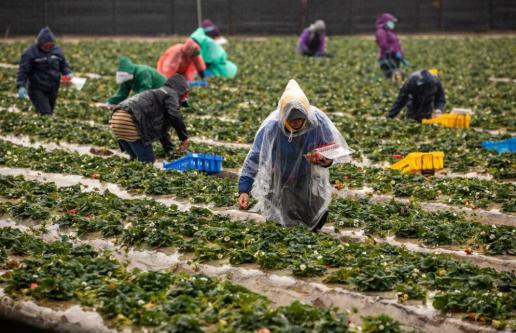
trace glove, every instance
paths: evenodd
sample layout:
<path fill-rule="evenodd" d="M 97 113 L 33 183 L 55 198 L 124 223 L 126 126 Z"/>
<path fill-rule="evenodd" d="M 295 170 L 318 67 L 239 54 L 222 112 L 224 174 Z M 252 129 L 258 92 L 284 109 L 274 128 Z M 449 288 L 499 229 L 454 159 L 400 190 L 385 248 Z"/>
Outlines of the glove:
<path fill-rule="evenodd" d="M 61 80 L 62 82 L 67 83 L 71 81 L 73 76 L 70 74 L 62 76 Z"/>
<path fill-rule="evenodd" d="M 28 97 L 27 92 L 25 87 L 19 87 L 18 92 L 18 97 L 21 99 L 26 99 Z"/>
<path fill-rule="evenodd" d="M 434 117 L 438 117 L 442 115 L 442 111 L 440 109 L 436 109 L 435 111 L 434 109 Z"/>
<path fill-rule="evenodd" d="M 200 78 L 204 80 L 205 78 L 205 72 L 203 71 L 199 71 L 198 73 L 200 77 Z"/>
<path fill-rule="evenodd" d="M 402 58 L 401 51 L 400 53 L 399 51 L 395 53 L 395 57 L 397 60 L 401 60 L 402 62 L 403 56 Z"/>

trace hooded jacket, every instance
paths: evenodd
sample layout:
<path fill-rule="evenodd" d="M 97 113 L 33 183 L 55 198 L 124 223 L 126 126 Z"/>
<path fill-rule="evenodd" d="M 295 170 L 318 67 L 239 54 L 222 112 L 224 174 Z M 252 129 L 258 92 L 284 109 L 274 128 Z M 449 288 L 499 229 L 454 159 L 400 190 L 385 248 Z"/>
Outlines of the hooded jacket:
<path fill-rule="evenodd" d="M 194 80 L 197 73 L 206 70 L 206 66 L 200 53 L 200 48 L 198 44 L 190 38 L 183 44 L 176 44 L 167 49 L 160 57 L 157 64 L 157 70 L 163 75 L 168 78 L 172 76 L 173 74 L 178 73 L 184 76 L 188 82 Z"/>
<path fill-rule="evenodd" d="M 60 47 L 56 45 L 48 51 L 44 51 L 41 46 L 50 41 L 55 42 L 55 38 L 49 27 L 45 27 L 40 31 L 34 44 L 24 51 L 21 57 L 17 78 L 17 87 L 25 87 L 28 80 L 29 85 L 29 89 L 35 89 L 47 91 L 58 90 L 60 83 L 61 75 L 67 75 L 71 73 L 70 67 Z"/>
<path fill-rule="evenodd" d="M 231 78 L 235 77 L 237 73 L 237 66 L 229 60 L 225 51 L 222 46 L 215 42 L 211 37 L 207 36 L 203 28 L 200 27 L 191 34 L 190 38 L 194 40 L 199 46 L 201 51 L 201 55 L 206 65 L 207 69 L 211 71 L 215 76 Z"/>
<path fill-rule="evenodd" d="M 379 49 L 379 59 L 383 59 L 386 52 L 393 53 L 400 52 L 403 58 L 404 54 L 401 47 L 396 33 L 393 31 L 386 28 L 385 25 L 388 21 L 397 19 L 393 15 L 386 13 L 384 13 L 377 18 L 376 23 L 376 42 Z"/>
<path fill-rule="evenodd" d="M 188 91 L 188 84 L 181 74 L 176 74 L 167 80 L 164 86 L 160 88 L 148 90 L 131 97 L 119 104 L 119 107 L 129 111 L 144 143 L 150 144 L 166 135 L 171 127 L 175 129 L 180 140 L 183 141 L 189 137 L 180 110 L 180 96 Z"/>
<path fill-rule="evenodd" d="M 124 56 L 120 56 L 117 71 L 125 72 L 133 75 L 133 79 L 125 82 L 120 85 L 118 90 L 115 95 L 108 99 L 108 104 L 118 104 L 127 98 L 132 90 L 136 95 L 150 89 L 155 89 L 163 86 L 167 80 L 166 78 L 155 69 L 145 65 L 135 64 L 128 58 Z"/>
<path fill-rule="evenodd" d="M 407 104 L 407 109 L 406 118 L 415 120 L 419 122 L 423 119 L 428 119 L 432 117 L 432 113 L 434 109 L 438 109 L 444 111 L 446 101 L 444 91 L 438 77 L 425 70 L 421 70 L 411 74 L 400 89 L 397 99 L 388 114 L 389 119 L 396 117 L 403 107 Z"/>

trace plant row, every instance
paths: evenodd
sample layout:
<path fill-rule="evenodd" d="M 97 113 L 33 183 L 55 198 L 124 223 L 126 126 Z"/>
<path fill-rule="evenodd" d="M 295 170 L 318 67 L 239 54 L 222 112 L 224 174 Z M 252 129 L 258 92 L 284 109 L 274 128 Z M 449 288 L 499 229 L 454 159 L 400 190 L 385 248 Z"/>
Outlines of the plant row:
<path fill-rule="evenodd" d="M 296 302 L 275 308 L 268 299 L 230 282 L 202 275 L 192 275 L 177 273 L 131 270 L 105 252 L 101 253 L 88 245 L 74 245 L 66 240 L 46 243 L 31 235 L 12 228 L 0 228 L 0 263 L 6 271 L 0 279 L 7 294 L 16 298 L 30 298 L 40 301 L 78 301 L 85 309 L 94 309 L 111 325 L 120 329 L 129 325 L 144 327 L 153 327 L 166 332 L 201 332 L 210 331 L 234 333 L 263 331 L 286 332 L 351 332 L 347 316 L 332 309 L 318 308 Z M 404 332 L 398 323 L 386 316 L 364 318 L 362 332 Z"/>
<path fill-rule="evenodd" d="M 0 140 L 0 165 L 29 168 L 47 172 L 77 174 L 118 184 L 129 190 L 151 194 L 171 194 L 181 198 L 189 198 L 195 203 L 213 203 L 218 206 L 233 206 L 236 201 L 237 192 L 235 180 L 211 176 L 196 172 L 161 171 L 149 165 L 115 156 L 106 158 L 85 155 L 59 150 L 47 151 L 43 148 L 28 148 Z M 504 210 L 510 212 L 516 209 L 515 185 L 508 183 L 462 178 L 426 178 L 420 175 L 403 175 L 396 171 L 373 168 L 361 168 L 348 164 L 332 168 L 331 179 L 338 187 L 346 186 L 355 187 L 371 186 L 378 193 L 391 193 L 397 197 L 413 197 L 425 200 L 437 199 L 448 203 L 464 205 L 471 207 L 486 207 L 496 203 L 501 204 Z"/>
<path fill-rule="evenodd" d="M 383 238 L 393 236 L 404 239 L 416 239 L 430 246 L 446 246 L 461 247 L 467 252 L 474 250 L 480 251 L 488 255 L 516 255 L 516 227 L 508 226 L 487 225 L 466 219 L 462 215 L 448 211 L 438 212 L 430 212 L 423 210 L 416 204 L 406 204 L 393 201 L 386 203 L 375 203 L 368 199 L 337 198 L 333 200 L 330 209 L 330 220 L 334 222 L 335 229 L 350 228 L 358 228 L 363 229 L 366 235 L 378 236 Z"/>
<path fill-rule="evenodd" d="M 503 211 L 510 212 L 516 212 L 516 188 L 515 184 L 473 178 L 453 177 L 426 177 L 420 174 L 402 174 L 397 171 L 372 167 L 361 167 L 348 164 L 331 167 L 330 180 L 336 188 L 361 188 L 366 186 L 372 189 L 374 193 L 391 194 L 396 197 L 406 197 L 426 201 L 434 200 L 452 205 L 461 205 L 473 208 L 486 208 L 495 204 L 500 205 Z"/>
<path fill-rule="evenodd" d="M 112 149 L 118 149 L 119 145 L 108 128 L 103 125 L 91 124 L 80 119 L 66 120 L 56 118 L 42 117 L 25 113 L 0 112 L 0 118 L 1 128 L 0 133 L 7 134 L 19 134 L 26 135 L 39 140 L 45 140 L 57 142 L 63 141 L 70 143 L 108 147 Z M 231 168 L 239 167 L 245 158 L 247 151 L 240 149 L 190 142 L 189 149 L 198 153 L 217 154 L 223 156 L 224 160 L 224 167 Z M 154 144 L 155 153 L 158 158 L 173 159 L 183 156 L 185 153 L 174 152 L 173 154 L 165 153 L 162 147 L 158 142 Z"/>

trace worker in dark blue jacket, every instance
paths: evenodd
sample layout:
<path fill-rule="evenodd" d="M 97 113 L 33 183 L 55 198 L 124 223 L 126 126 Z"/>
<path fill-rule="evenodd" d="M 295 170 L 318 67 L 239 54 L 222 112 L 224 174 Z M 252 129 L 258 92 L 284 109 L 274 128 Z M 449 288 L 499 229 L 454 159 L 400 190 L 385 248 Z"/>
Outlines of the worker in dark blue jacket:
<path fill-rule="evenodd" d="M 439 71 L 435 69 L 417 71 L 412 73 L 400 89 L 397 99 L 387 115 L 388 118 L 395 118 L 405 105 L 407 106 L 406 118 L 415 120 L 420 122 L 424 119 L 431 119 L 433 114 L 438 115 L 442 114 L 446 103 L 444 91 L 441 83 L 439 79 Z"/>
<path fill-rule="evenodd" d="M 40 31 L 34 44 L 24 51 L 21 57 L 17 78 L 18 97 L 25 98 L 29 97 L 38 113 L 45 115 L 51 115 L 55 106 L 62 74 L 63 75 L 62 82 L 70 82 L 72 74 L 69 65 L 60 47 L 56 45 L 55 37 L 49 28 L 45 27 Z M 28 95 L 26 87 L 28 82 Z"/>

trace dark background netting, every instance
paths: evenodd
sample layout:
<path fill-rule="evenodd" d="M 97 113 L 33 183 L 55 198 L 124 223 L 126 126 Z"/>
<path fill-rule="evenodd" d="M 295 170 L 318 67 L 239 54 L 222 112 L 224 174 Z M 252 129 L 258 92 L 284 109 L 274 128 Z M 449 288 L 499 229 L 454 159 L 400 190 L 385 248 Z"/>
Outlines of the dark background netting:
<path fill-rule="evenodd" d="M 516 30 L 516 1 L 511 0 L 313 0 L 202 0 L 202 17 L 212 19 L 225 34 L 284 34 L 297 33 L 308 24 L 318 18 L 326 20 L 329 34 L 369 33 L 374 31 L 375 17 L 384 12 L 390 12 L 399 18 L 398 31 L 409 32 L 469 31 L 474 32 L 512 30 Z M 197 25 L 197 0 L 154 0 L 150 1 L 128 0 L 3 0 L 0 9 L 0 22 L 3 36 L 36 34 L 42 26 L 48 25 L 58 34 L 103 35 L 140 35 L 189 34 Z"/>

